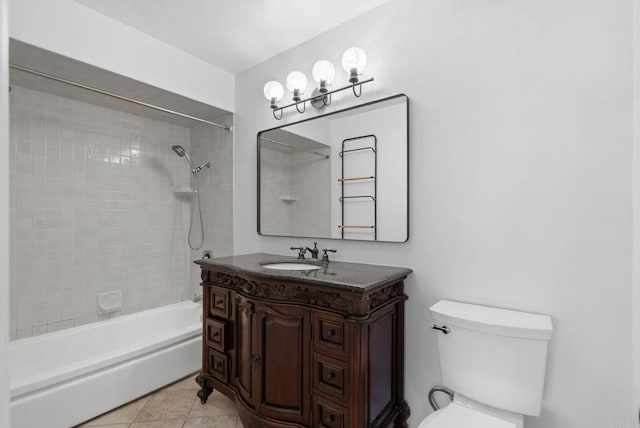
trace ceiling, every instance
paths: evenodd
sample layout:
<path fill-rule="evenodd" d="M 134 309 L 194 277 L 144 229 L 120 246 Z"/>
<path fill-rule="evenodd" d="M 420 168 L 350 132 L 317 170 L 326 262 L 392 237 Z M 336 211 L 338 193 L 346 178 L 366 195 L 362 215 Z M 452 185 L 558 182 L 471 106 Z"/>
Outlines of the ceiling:
<path fill-rule="evenodd" d="M 75 1 L 201 59 L 233 74 L 243 71 L 390 0 L 174 0 L 75 0 Z"/>

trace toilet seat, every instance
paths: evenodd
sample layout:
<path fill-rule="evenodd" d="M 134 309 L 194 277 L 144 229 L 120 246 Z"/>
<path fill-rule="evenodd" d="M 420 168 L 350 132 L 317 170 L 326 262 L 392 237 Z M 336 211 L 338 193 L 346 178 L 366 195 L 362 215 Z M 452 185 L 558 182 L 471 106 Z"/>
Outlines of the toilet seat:
<path fill-rule="evenodd" d="M 435 412 L 430 415 L 421 422 L 418 428 L 516 428 L 517 424 L 470 408 L 454 401 L 446 407 Z"/>

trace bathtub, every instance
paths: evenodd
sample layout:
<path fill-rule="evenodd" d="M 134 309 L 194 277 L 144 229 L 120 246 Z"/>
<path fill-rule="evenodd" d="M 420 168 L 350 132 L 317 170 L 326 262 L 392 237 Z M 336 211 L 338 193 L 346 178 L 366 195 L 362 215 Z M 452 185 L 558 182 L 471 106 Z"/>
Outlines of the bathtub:
<path fill-rule="evenodd" d="M 194 372 L 200 368 L 202 329 L 200 304 L 182 302 L 176 304 L 30 338 L 13 341 L 9 345 L 10 383 L 12 428 L 67 428 L 85 421 Z"/>

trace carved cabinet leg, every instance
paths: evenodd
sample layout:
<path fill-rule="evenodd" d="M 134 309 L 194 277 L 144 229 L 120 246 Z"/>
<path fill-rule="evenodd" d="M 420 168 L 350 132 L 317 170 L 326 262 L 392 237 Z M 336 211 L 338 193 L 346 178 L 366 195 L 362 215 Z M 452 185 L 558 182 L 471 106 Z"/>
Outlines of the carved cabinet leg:
<path fill-rule="evenodd" d="M 200 373 L 195 380 L 201 388 L 197 393 L 197 395 L 200 399 L 202 404 L 205 404 L 209 396 L 213 391 L 213 387 L 207 385 L 207 381 L 205 377 Z"/>

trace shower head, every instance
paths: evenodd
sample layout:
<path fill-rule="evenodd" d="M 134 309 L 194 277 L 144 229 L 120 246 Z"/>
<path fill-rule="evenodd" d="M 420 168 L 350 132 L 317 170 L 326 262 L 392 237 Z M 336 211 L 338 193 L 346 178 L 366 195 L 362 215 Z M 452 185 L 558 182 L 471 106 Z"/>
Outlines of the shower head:
<path fill-rule="evenodd" d="M 175 145 L 171 147 L 172 149 L 178 156 L 183 157 L 184 157 L 186 153 L 183 147 L 179 145 Z"/>
<path fill-rule="evenodd" d="M 179 156 L 182 157 L 186 157 L 186 158 L 190 165 L 192 171 L 192 173 L 195 167 L 190 157 L 183 147 L 180 145 L 175 145 L 171 147 L 174 152 Z"/>
<path fill-rule="evenodd" d="M 190 165 L 192 174 L 197 176 L 200 171 L 205 168 L 210 168 L 210 163 L 208 162 L 197 167 L 193 163 L 190 157 L 183 147 L 179 145 L 175 145 L 170 148 L 179 156 L 182 157 L 186 157 L 186 158 Z"/>

